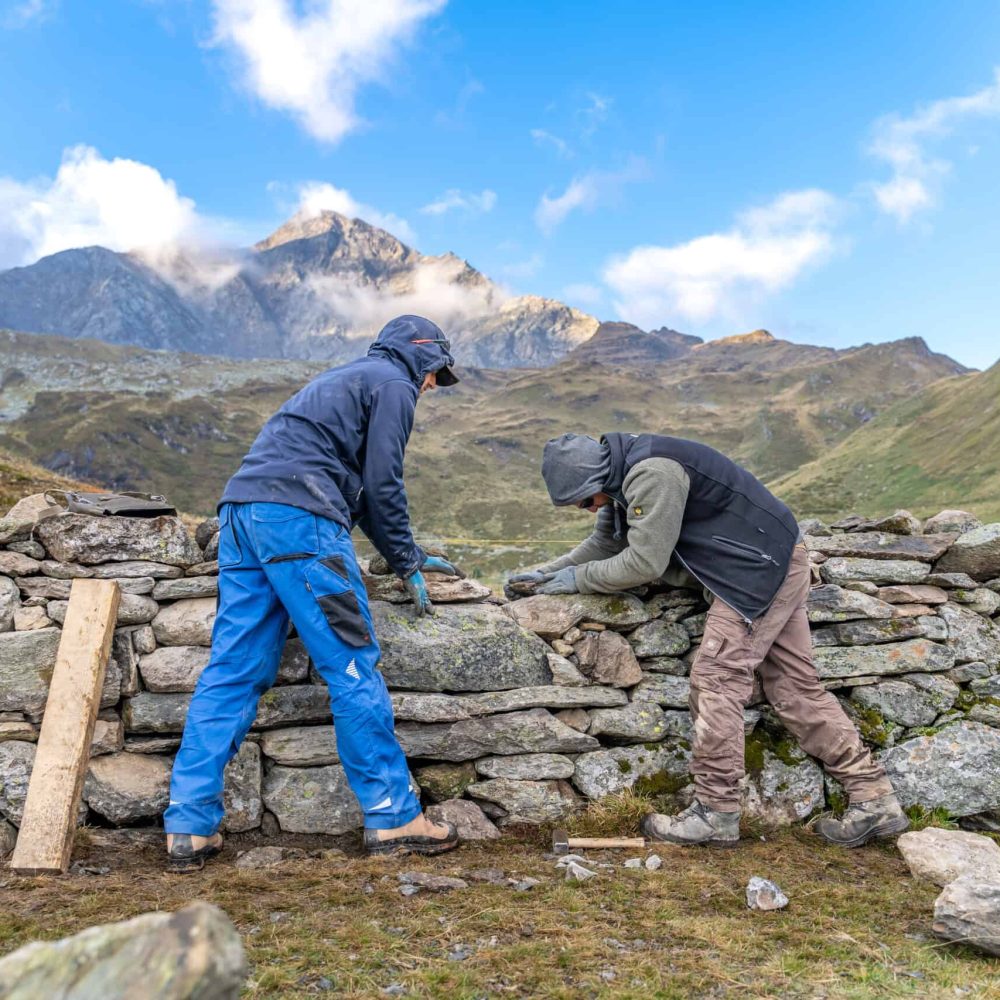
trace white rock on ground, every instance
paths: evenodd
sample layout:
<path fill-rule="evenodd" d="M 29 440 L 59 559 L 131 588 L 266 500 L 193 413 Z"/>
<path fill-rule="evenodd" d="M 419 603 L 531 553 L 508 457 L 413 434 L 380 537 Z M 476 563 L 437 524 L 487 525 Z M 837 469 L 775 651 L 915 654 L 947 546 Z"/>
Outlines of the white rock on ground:
<path fill-rule="evenodd" d="M 944 887 L 955 879 L 969 875 L 983 881 L 1000 882 L 1000 846 L 991 838 L 971 832 L 930 827 L 919 831 L 906 832 L 897 839 L 896 845 L 913 874 Z"/>
<path fill-rule="evenodd" d="M 967 875 L 957 879 L 946 886 L 935 902 L 932 928 L 935 935 L 949 942 L 965 944 L 994 955 L 1000 955 L 1000 882 L 984 880 L 975 875 Z"/>

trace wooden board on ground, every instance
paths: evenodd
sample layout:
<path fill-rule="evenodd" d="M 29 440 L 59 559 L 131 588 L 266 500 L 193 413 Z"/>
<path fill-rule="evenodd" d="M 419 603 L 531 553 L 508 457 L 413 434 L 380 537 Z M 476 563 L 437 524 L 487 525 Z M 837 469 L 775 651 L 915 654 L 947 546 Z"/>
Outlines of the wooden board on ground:
<path fill-rule="evenodd" d="M 11 861 L 11 870 L 23 874 L 61 873 L 68 869 L 73 844 L 79 807 L 119 603 L 119 585 L 113 580 L 75 579 L 72 586 L 41 729 L 17 842 Z"/>

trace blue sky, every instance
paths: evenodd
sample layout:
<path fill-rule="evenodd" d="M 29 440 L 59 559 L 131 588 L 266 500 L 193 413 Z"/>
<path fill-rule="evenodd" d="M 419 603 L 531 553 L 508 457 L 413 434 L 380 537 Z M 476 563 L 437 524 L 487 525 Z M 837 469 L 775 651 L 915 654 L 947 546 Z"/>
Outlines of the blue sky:
<path fill-rule="evenodd" d="M 1000 356 L 1000 7 L 994 2 L 816 4 L 487 2 L 450 0 L 0 0 L 0 267 L 25 263 L 39 254 L 94 241 L 118 248 L 175 240 L 246 244 L 262 237 L 301 205 L 335 207 L 385 225 L 426 253 L 455 252 L 512 290 L 560 298 L 594 314 L 713 337 L 764 327 L 787 339 L 840 347 L 915 335 L 970 366 L 986 367 Z"/>

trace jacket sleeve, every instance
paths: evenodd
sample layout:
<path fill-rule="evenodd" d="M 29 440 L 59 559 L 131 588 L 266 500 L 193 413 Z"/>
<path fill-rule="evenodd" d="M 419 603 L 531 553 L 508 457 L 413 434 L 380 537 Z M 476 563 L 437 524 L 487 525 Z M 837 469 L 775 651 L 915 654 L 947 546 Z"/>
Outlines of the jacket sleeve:
<path fill-rule="evenodd" d="M 363 489 L 364 509 L 357 522 L 371 542 L 398 576 L 404 579 L 420 568 L 425 558 L 424 552 L 414 541 L 409 522 L 407 497 L 403 483 L 404 452 L 412 427 L 417 396 L 415 387 L 400 379 L 382 383 L 373 393 L 366 439 L 366 451 L 363 470 Z"/>
<path fill-rule="evenodd" d="M 596 560 L 605 560 L 623 550 L 627 544 L 624 538 L 614 539 L 615 523 L 613 508 L 608 505 L 599 510 L 593 531 L 590 536 L 568 553 L 537 568 L 544 572 L 550 573 L 571 565 L 575 566 Z"/>
<path fill-rule="evenodd" d="M 635 466 L 623 482 L 623 492 L 628 505 L 627 520 L 629 527 L 627 546 L 618 554 L 600 561 L 588 562 L 576 568 L 576 582 L 580 593 L 612 593 L 651 582 L 660 578 L 666 571 L 681 528 L 690 483 L 687 473 L 679 463 L 663 458 L 650 458 Z"/>

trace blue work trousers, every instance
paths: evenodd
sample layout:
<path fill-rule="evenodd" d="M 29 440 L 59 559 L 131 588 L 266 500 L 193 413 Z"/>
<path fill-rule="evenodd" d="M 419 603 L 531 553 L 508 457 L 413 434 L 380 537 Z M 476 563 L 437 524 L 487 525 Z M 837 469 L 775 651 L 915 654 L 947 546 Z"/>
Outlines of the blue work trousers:
<path fill-rule="evenodd" d="M 164 817 L 166 832 L 210 836 L 223 820 L 223 772 L 255 720 L 259 697 L 274 684 L 291 619 L 316 668 L 328 685 L 339 757 L 351 787 L 363 810 L 366 828 L 389 830 L 417 817 L 422 809 L 411 787 L 408 766 L 395 735 L 391 703 L 383 678 L 376 668 L 380 652 L 349 532 L 337 523 L 290 505 L 267 503 L 232 503 L 221 506 L 219 545 L 219 601 L 210 661 L 200 676 L 187 715 L 182 744 L 174 762 L 169 806 Z"/>

